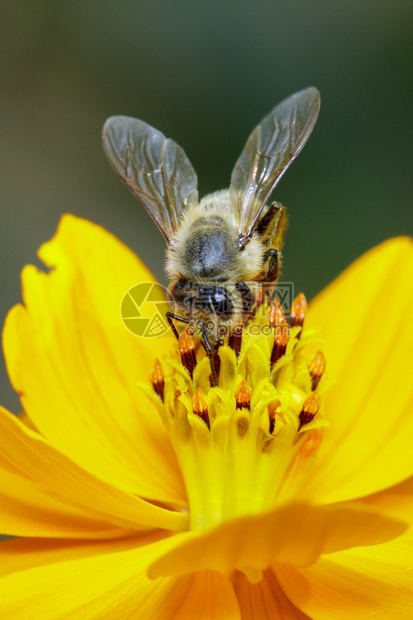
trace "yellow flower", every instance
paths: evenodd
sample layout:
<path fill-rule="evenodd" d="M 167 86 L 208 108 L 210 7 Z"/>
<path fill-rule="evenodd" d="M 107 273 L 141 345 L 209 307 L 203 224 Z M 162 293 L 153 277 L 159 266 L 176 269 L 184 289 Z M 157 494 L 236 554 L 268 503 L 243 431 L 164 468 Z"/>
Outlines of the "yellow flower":
<path fill-rule="evenodd" d="M 394 239 L 367 253 L 312 302 L 303 330 L 292 328 L 284 356 L 273 354 L 273 370 L 269 370 L 274 336 L 246 336 L 238 361 L 229 346 L 220 350 L 220 386 L 210 389 L 208 359 L 180 364 L 177 349 L 171 353 L 171 339 L 136 339 L 120 324 L 119 304 L 125 292 L 138 282 L 151 280 L 151 275 L 132 253 L 104 230 L 83 220 L 65 216 L 54 239 L 41 248 L 40 257 L 49 269 L 44 273 L 29 265 L 22 271 L 24 303 L 13 308 L 5 323 L 3 342 L 8 371 L 25 413 L 19 419 L 2 408 L 0 416 L 0 532 L 19 537 L 0 543 L 0 611 L 3 618 L 80 619 L 157 618 L 161 619 L 362 618 L 412 617 L 413 573 L 413 541 L 410 526 L 413 519 L 413 357 L 412 353 L 413 253 L 410 239 Z M 156 357 L 160 360 L 150 374 L 156 392 L 144 387 Z M 181 340 L 182 353 L 191 356 L 191 342 Z M 324 354 L 329 378 L 318 381 L 324 369 Z"/>

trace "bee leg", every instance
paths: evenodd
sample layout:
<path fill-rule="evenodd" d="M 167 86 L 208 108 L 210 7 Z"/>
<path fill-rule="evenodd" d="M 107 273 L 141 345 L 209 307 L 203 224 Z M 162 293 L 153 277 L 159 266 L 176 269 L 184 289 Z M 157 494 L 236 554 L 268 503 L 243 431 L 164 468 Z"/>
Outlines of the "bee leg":
<path fill-rule="evenodd" d="M 169 325 L 173 332 L 177 340 L 179 340 L 179 334 L 177 330 L 173 321 L 175 320 L 178 321 L 188 324 L 190 321 L 187 319 L 174 314 L 168 311 L 166 313 L 166 317 Z"/>
<path fill-rule="evenodd" d="M 212 347 L 212 346 L 208 339 L 206 332 L 206 326 L 204 323 L 202 326 L 202 341 L 210 363 L 212 379 L 212 383 L 214 387 L 218 386 L 217 371 L 217 366 L 219 371 L 219 359 L 216 358 L 216 349 Z M 166 316 L 168 323 L 178 341 L 179 339 L 179 334 L 174 324 L 174 320 L 189 324 L 190 320 L 179 316 L 167 311 Z"/>
<path fill-rule="evenodd" d="M 266 245 L 272 245 L 278 247 L 282 247 L 283 238 L 288 224 L 288 220 L 286 208 L 278 202 L 274 202 L 269 207 L 257 224 L 257 231 L 260 236 L 261 242 Z"/>
<path fill-rule="evenodd" d="M 235 284 L 235 286 L 241 297 L 242 303 L 242 313 L 243 317 L 247 322 L 252 316 L 252 309 L 254 305 L 255 301 L 254 297 L 249 287 L 242 281 L 240 281 Z"/>
<path fill-rule="evenodd" d="M 264 275 L 261 281 L 271 283 L 276 281 L 278 277 L 279 273 L 280 263 L 280 252 L 275 248 L 271 248 L 265 252 L 264 257 L 264 265 L 266 262 L 266 267 Z"/>
<path fill-rule="evenodd" d="M 202 325 L 202 336 L 204 347 L 208 357 L 210 363 L 212 382 L 212 387 L 218 387 L 217 371 L 216 350 L 211 344 L 208 339 L 206 332 L 206 325 Z"/>
<path fill-rule="evenodd" d="M 287 211 L 280 203 L 275 202 L 271 204 L 258 223 L 257 228 L 262 243 L 268 248 L 265 252 L 263 258 L 263 265 L 259 280 L 262 283 L 265 290 L 265 296 L 270 299 L 273 292 L 273 286 L 266 287 L 264 283 L 272 284 L 276 281 L 279 275 L 281 262 L 281 254 L 280 249 L 283 243 L 283 237 L 288 224 Z"/>
<path fill-rule="evenodd" d="M 257 295 L 257 310 L 264 301 L 264 297 L 267 299 L 267 303 L 271 303 L 275 283 L 279 275 L 281 258 L 279 249 L 271 248 L 264 253 L 264 265 L 262 275 L 259 281 L 262 283 L 262 290 L 260 298 Z"/>

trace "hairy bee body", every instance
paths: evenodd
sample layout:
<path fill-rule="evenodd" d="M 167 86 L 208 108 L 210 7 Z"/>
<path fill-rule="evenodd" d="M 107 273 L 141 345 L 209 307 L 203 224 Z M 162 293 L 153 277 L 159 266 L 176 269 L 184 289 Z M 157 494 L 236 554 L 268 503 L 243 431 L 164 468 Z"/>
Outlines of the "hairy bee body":
<path fill-rule="evenodd" d="M 189 324 L 199 333 L 210 358 L 213 377 L 212 351 L 236 324 L 245 323 L 252 316 L 257 299 L 262 298 L 262 288 L 274 285 L 279 273 L 283 235 L 286 225 L 286 210 L 278 203 L 269 203 L 270 196 L 282 175 L 304 146 L 316 122 L 320 105 L 319 92 L 311 86 L 291 96 L 274 108 L 252 132 L 233 170 L 229 189 L 213 193 L 198 201 L 197 176 L 182 148 L 159 131 L 140 120 L 121 116 L 110 117 L 106 122 L 103 131 L 104 149 L 111 164 L 124 183 L 143 205 L 163 235 L 167 244 L 166 271 L 171 283 L 168 290 L 174 313 L 169 313 L 171 328 L 179 335 L 171 319 Z"/>
<path fill-rule="evenodd" d="M 168 290 L 172 305 L 177 313 L 189 320 L 194 327 L 206 325 L 208 336 L 213 343 L 217 342 L 230 332 L 232 325 L 239 324 L 243 316 L 252 309 L 260 284 L 254 281 L 259 277 L 262 271 L 266 246 L 261 240 L 258 231 L 254 232 L 250 241 L 246 246 L 240 247 L 238 237 L 238 226 L 234 217 L 226 217 L 230 212 L 229 190 L 222 190 L 206 196 L 197 204 L 189 208 L 183 217 L 166 253 L 166 271 L 171 283 Z M 244 283 L 243 287 L 237 286 L 238 283 Z"/>
<path fill-rule="evenodd" d="M 261 245 L 257 235 L 253 235 L 249 244 L 241 252 L 238 243 L 238 225 L 231 213 L 228 190 L 223 190 L 205 196 L 199 203 L 190 207 L 183 217 L 166 254 L 166 273 L 172 279 L 178 274 L 194 281 L 205 282 L 210 280 L 235 282 L 241 279 L 252 280 L 259 270 L 262 262 Z"/>

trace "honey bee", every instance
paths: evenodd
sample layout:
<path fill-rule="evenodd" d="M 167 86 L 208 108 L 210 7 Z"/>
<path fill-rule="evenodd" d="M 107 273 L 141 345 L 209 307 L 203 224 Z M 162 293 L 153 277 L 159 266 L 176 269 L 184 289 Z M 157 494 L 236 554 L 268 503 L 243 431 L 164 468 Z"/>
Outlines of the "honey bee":
<path fill-rule="evenodd" d="M 166 272 L 171 282 L 167 292 L 177 312 L 166 314 L 174 334 L 179 337 L 173 320 L 189 324 L 201 338 L 210 360 L 213 379 L 216 384 L 213 360 L 214 352 L 227 334 L 236 326 L 245 323 L 262 300 L 263 290 L 275 285 L 280 270 L 282 241 L 287 221 L 285 208 L 278 202 L 269 203 L 269 198 L 282 175 L 300 152 L 313 130 L 320 109 L 320 95 L 316 88 L 310 87 L 292 95 L 275 107 L 252 132 L 233 170 L 229 189 L 210 194 L 198 201 L 197 176 L 187 156 L 179 145 L 143 121 L 123 116 L 111 116 L 103 127 L 103 145 L 108 160 L 122 181 L 141 203 L 159 228 L 166 241 Z"/>

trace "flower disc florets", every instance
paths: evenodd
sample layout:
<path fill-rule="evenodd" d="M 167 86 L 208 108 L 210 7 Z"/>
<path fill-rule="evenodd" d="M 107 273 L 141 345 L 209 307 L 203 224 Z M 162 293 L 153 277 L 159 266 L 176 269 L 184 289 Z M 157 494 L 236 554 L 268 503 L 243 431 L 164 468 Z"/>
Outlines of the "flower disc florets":
<path fill-rule="evenodd" d="M 209 360 L 186 331 L 182 332 L 179 342 L 180 361 L 176 350 L 174 358 L 166 360 L 172 371 L 165 373 L 160 362 L 156 361 L 150 377 L 154 391 L 152 395 L 175 449 L 187 488 L 192 529 L 203 529 L 236 516 L 261 512 L 298 495 L 311 471 L 311 463 L 322 440 L 323 428 L 327 423 L 323 416 L 319 382 L 325 370 L 325 359 L 321 351 L 306 353 L 314 341 L 314 335 L 303 329 L 305 310 L 305 297 L 299 294 L 291 310 L 291 325 L 287 323 L 282 307 L 277 300 L 259 314 L 267 320 L 253 319 L 257 329 L 246 329 L 242 337 L 242 347 L 238 336 L 235 348 L 233 339 L 218 348 L 216 355 L 217 386 L 211 387 L 211 369 Z"/>

